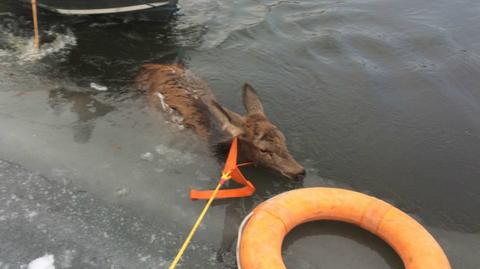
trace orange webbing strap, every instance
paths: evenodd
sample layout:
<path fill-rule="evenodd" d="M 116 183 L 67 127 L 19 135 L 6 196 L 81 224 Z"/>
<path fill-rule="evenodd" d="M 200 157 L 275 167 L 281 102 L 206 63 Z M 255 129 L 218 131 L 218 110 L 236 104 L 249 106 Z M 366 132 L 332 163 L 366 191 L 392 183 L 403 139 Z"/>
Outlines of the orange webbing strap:
<path fill-rule="evenodd" d="M 238 142 L 236 136 L 232 142 L 228 156 L 222 173 L 224 175 L 228 175 L 236 182 L 244 186 L 240 188 L 232 189 L 219 190 L 216 195 L 214 199 L 233 198 L 251 196 L 255 192 L 255 188 L 251 182 L 247 180 L 241 172 L 238 167 L 243 165 L 237 165 L 238 146 Z M 209 199 L 214 192 L 211 190 L 191 190 L 190 195 L 190 199 Z"/>

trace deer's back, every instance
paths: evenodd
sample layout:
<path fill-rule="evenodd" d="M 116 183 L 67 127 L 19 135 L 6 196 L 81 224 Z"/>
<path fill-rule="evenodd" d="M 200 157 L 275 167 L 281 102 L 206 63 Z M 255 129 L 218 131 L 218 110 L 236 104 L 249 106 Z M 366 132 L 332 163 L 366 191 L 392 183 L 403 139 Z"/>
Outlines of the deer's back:
<path fill-rule="evenodd" d="M 205 138 L 209 136 L 210 121 L 206 104 L 210 100 L 215 99 L 207 84 L 192 73 L 179 65 L 145 64 L 136 79 L 139 89 L 146 91 L 149 104 L 170 113 L 178 114 L 181 118 L 182 124 L 189 128 L 193 129 L 196 133 Z"/>

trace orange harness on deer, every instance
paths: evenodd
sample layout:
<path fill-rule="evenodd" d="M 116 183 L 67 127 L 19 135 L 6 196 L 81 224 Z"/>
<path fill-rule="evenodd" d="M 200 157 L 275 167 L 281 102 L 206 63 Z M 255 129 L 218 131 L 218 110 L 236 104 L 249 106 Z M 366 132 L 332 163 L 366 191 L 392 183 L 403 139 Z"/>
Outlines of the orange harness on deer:
<path fill-rule="evenodd" d="M 232 142 L 229 152 L 222 174 L 221 184 L 224 184 L 229 178 L 240 184 L 244 186 L 240 188 L 220 190 L 216 193 L 215 199 L 234 198 L 250 196 L 255 192 L 255 188 L 251 182 L 247 180 L 238 167 L 244 166 L 250 164 L 250 163 L 237 164 L 238 146 L 238 140 L 236 136 Z M 190 199 L 209 199 L 213 193 L 213 190 L 194 190 L 196 189 L 190 191 Z"/>

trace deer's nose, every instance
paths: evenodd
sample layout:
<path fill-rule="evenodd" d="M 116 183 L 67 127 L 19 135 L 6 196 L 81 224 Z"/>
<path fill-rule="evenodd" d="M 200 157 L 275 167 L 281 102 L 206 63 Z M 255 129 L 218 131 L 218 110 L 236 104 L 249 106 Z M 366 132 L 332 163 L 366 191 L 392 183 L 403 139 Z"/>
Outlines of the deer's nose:
<path fill-rule="evenodd" d="M 305 169 L 302 169 L 299 173 L 295 174 L 292 179 L 296 181 L 300 181 L 304 179 L 306 175 L 306 173 Z"/>

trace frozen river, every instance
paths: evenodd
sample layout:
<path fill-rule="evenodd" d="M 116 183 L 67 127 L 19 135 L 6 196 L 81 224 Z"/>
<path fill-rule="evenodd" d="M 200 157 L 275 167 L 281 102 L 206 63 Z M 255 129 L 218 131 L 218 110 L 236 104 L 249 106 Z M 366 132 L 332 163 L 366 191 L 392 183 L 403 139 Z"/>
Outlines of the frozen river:
<path fill-rule="evenodd" d="M 167 24 L 142 22 L 72 19 L 41 13 L 40 22 L 44 44 L 39 52 L 32 51 L 30 11 L 11 0 L 1 1 L 0 12 L 0 268 L 26 268 L 31 261 L 47 254 L 53 254 L 56 268 L 165 268 L 172 259 L 204 204 L 190 201 L 187 194 L 191 188 L 213 188 L 221 166 L 206 143 L 187 130 L 183 130 L 148 111 L 145 99 L 133 90 L 133 78 L 143 62 L 181 62 L 209 83 L 222 104 L 241 112 L 241 86 L 246 80 L 256 88 L 263 100 L 266 112 L 285 134 L 292 154 L 307 168 L 307 176 L 302 183 L 291 183 L 266 171 L 251 168 L 246 173 L 259 190 L 252 198 L 216 202 L 209 212 L 179 268 L 236 268 L 234 245 L 238 223 L 258 203 L 278 193 L 295 188 L 315 186 L 343 187 L 374 195 L 395 205 L 421 222 L 442 245 L 454 268 L 475 269 L 480 265 L 480 29 L 480 2 L 475 0 L 339 1 L 216 1 L 181 2 L 183 15 Z M 401 262 L 389 247 L 371 235 L 348 225 L 327 222 L 304 225 L 290 234 L 284 246 L 284 257 L 289 268 L 402 268 Z"/>

